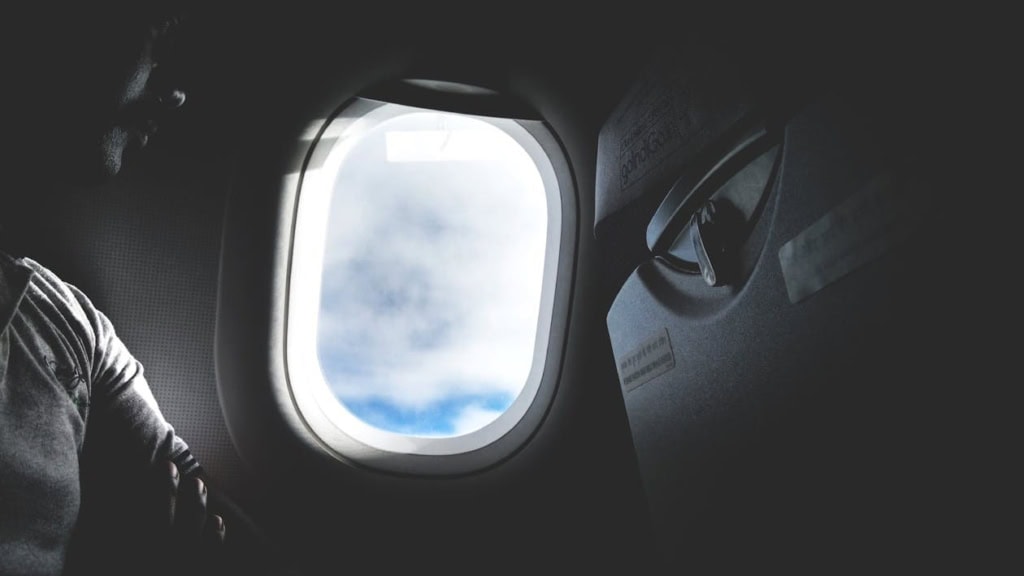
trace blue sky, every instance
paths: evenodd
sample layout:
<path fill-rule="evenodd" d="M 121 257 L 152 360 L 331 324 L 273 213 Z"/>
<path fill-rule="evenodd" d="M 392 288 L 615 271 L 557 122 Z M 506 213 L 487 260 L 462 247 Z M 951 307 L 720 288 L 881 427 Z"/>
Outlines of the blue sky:
<path fill-rule="evenodd" d="M 505 132 L 477 119 L 434 113 L 413 113 L 390 119 L 370 131 L 347 155 L 338 173 L 330 209 L 318 324 L 318 353 L 323 374 L 336 397 L 352 412 L 371 425 L 391 431 L 424 436 L 459 435 L 479 428 L 496 418 L 518 395 L 529 373 L 533 358 L 547 230 L 546 198 L 540 176 L 526 152 Z"/>

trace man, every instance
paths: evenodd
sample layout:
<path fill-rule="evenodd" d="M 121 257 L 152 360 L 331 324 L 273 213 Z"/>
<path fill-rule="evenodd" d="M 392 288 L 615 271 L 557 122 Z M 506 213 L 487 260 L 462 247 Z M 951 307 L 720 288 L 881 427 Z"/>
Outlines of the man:
<path fill-rule="evenodd" d="M 190 573 L 212 565 L 227 538 L 223 512 L 208 509 L 213 503 L 196 460 L 159 411 L 139 364 L 124 346 L 107 317 L 81 292 L 36 261 L 0 251 L 0 574 L 61 574 L 72 560 L 76 569 L 139 574 Z M 44 176 L 64 185 L 94 185 L 116 175 L 127 157 L 143 148 L 162 122 L 184 103 L 184 93 L 176 88 L 166 60 L 178 12 L 153 2 L 109 0 L 97 3 L 80 2 L 58 8 L 36 4 L 5 11 L 2 50 L 4 136 L 10 143 L 3 154 L 0 223 L 16 221 L 22 198 L 42 186 Z M 79 516 L 89 510 L 88 523 Z M 235 510 L 222 500 L 223 510 Z"/>

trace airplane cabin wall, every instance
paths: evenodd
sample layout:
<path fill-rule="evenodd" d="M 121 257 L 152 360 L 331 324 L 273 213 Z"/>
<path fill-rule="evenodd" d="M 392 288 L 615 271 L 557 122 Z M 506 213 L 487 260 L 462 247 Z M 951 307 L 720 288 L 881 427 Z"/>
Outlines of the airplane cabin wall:
<path fill-rule="evenodd" d="M 404 25 L 351 26 L 338 38 L 326 23 L 301 15 L 223 12 L 198 25 L 186 60 L 188 100 L 176 126 L 168 126 L 114 183 L 92 190 L 52 192 L 25 202 L 22 220 L 5 232 L 21 253 L 38 259 L 91 296 L 145 366 L 147 378 L 166 416 L 191 446 L 216 486 L 240 502 L 306 574 L 332 573 L 339 569 L 445 567 L 456 573 L 471 573 L 483 566 L 530 569 L 565 567 L 585 572 L 616 567 L 646 574 L 655 570 L 647 514 L 604 324 L 607 295 L 601 288 L 592 224 L 597 129 L 632 74 L 632 51 L 644 48 L 603 44 L 604 28 L 571 17 L 538 24 L 524 16 L 522 30 L 499 35 L 488 31 L 437 38 L 432 30 L 449 24 L 450 14 L 439 13 Z M 217 387 L 216 344 L 226 212 L 230 195 L 242 195 L 242 210 L 272 211 L 274 200 L 265 167 L 283 165 L 281 136 L 294 133 L 308 101 L 327 94 L 351 95 L 372 82 L 423 64 L 502 83 L 546 115 L 567 149 L 576 180 L 579 206 L 576 275 L 562 380 L 551 412 L 534 439 L 519 453 L 493 469 L 455 479 L 392 478 L 305 454 L 274 464 L 239 453 L 224 416 Z M 271 319 L 256 316 L 250 324 L 228 330 L 251 339 L 242 345 L 253 352 L 247 374 L 266 380 L 265 339 Z M 241 290 L 226 297 L 257 303 L 271 299 L 271 286 L 235 284 Z M 262 258 L 257 250 L 274 246 L 254 243 L 245 257 Z M 280 431 L 272 416 L 256 424 Z M 292 440 L 279 438 L 282 451 L 296 446 Z"/>

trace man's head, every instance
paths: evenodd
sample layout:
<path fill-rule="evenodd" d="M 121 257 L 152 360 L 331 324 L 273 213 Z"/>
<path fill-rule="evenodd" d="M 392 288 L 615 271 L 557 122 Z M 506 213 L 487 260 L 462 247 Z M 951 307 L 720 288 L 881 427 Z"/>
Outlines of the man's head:
<path fill-rule="evenodd" d="M 102 0 L 95 2 L 76 2 L 69 8 L 42 9 L 37 4 L 12 21 L 18 26 L 4 37 L 3 73 L 8 74 L 7 92 L 4 96 L 4 112 L 14 130 L 17 167 L 44 170 L 68 182 L 86 184 L 99 183 L 120 171 L 126 151 L 143 147 L 167 114 L 185 101 L 173 75 L 172 46 L 176 26 L 184 11 L 152 0 Z"/>

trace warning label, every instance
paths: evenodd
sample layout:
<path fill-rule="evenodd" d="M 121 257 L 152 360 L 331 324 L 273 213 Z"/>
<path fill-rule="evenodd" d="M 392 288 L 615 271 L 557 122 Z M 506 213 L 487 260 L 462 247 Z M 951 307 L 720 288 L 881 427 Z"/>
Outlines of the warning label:
<path fill-rule="evenodd" d="M 926 200 L 924 187 L 903 175 L 883 173 L 872 180 L 862 189 L 826 214 L 780 248 L 778 255 L 790 301 L 797 303 L 878 257 L 909 236 L 921 220 L 921 207 Z"/>
<path fill-rule="evenodd" d="M 663 329 L 658 333 L 645 340 L 623 357 L 617 358 L 618 371 L 621 384 L 627 391 L 633 390 L 648 381 L 671 370 L 675 365 L 672 347 L 667 329 Z"/>

